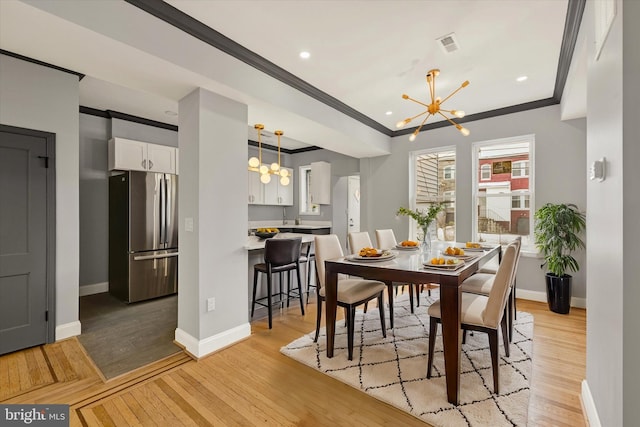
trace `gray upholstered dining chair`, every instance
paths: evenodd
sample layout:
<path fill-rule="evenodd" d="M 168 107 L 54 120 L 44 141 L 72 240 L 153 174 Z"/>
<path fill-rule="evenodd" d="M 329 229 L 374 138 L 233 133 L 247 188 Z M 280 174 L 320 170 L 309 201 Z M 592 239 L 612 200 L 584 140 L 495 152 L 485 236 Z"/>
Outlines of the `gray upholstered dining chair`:
<path fill-rule="evenodd" d="M 480 268 L 476 273 L 465 280 L 461 286 L 461 290 L 465 292 L 483 295 L 489 295 L 493 286 L 497 271 L 497 269 Z M 517 236 L 510 244 L 516 245 L 516 256 L 513 276 L 510 285 L 510 297 L 506 308 L 509 314 L 508 318 L 509 326 L 509 341 L 512 341 L 513 333 L 513 326 L 516 316 L 515 291 L 516 277 L 520 256 L 521 242 L 521 237 Z"/>
<path fill-rule="evenodd" d="M 499 329 L 502 329 L 504 347 L 506 356 L 509 357 L 509 345 L 505 310 L 510 290 L 510 285 L 514 271 L 516 256 L 516 245 L 512 243 L 507 246 L 501 263 L 496 273 L 489 296 L 461 292 L 461 324 L 464 331 L 469 330 L 488 333 L 492 364 L 494 388 L 495 393 L 499 394 L 499 366 L 498 347 Z M 441 321 L 441 310 L 440 299 L 429 307 L 428 312 L 430 320 L 427 378 L 431 378 L 437 326 Z"/>
<path fill-rule="evenodd" d="M 347 278 L 339 274 L 337 288 L 337 305 L 345 308 L 347 328 L 348 352 L 348 359 L 353 360 L 353 354 L 355 319 L 355 310 L 357 306 L 377 298 L 381 325 L 383 337 L 386 337 L 386 332 L 383 295 L 386 285 L 382 282 L 357 278 Z M 320 328 L 323 302 L 325 298 L 325 261 L 342 257 L 343 253 L 337 234 L 315 236 L 316 267 L 318 287 L 316 330 L 314 342 L 317 342 Z"/>
<path fill-rule="evenodd" d="M 376 238 L 379 249 L 394 249 L 397 245 L 397 241 L 393 229 L 376 229 Z M 415 292 L 418 308 L 420 304 L 419 298 L 421 290 L 423 289 L 423 284 L 416 284 L 394 283 L 396 290 L 400 287 L 407 285 L 409 285 L 409 294 L 412 314 L 414 312 L 413 305 L 413 296 Z M 430 284 L 427 284 L 428 295 L 431 296 Z"/>

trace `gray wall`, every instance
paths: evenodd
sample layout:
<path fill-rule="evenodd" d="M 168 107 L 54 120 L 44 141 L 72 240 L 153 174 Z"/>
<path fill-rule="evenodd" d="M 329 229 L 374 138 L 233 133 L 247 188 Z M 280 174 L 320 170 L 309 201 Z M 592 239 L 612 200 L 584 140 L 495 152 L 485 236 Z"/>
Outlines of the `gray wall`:
<path fill-rule="evenodd" d="M 536 208 L 548 202 L 576 203 L 581 210 L 586 210 L 586 123 L 584 119 L 560 121 L 560 109 L 558 105 L 472 122 L 467 125 L 471 132 L 471 136 L 463 137 L 452 126 L 421 132 L 414 143 L 409 142 L 407 135 L 393 138 L 391 155 L 361 160 L 361 229 L 370 231 L 381 228 L 393 228 L 397 238 L 406 238 L 410 226 L 408 217 L 396 217 L 395 213 L 400 206 L 409 206 L 409 152 L 445 146 L 456 146 L 456 213 L 457 241 L 471 240 L 473 202 L 472 189 L 472 143 L 527 134 L 535 134 L 535 204 Z M 523 256 L 519 263 L 518 288 L 545 293 L 544 270 L 539 269 L 540 259 Z M 587 269 L 584 252 L 576 255 L 582 270 L 574 274 L 573 297 L 586 298 L 586 277 Z"/>
<path fill-rule="evenodd" d="M 56 173 L 56 256 L 55 268 L 56 334 L 57 339 L 79 333 L 78 313 L 79 241 L 79 179 L 78 174 L 79 152 L 79 88 L 77 76 L 6 56 L 0 54 L 0 123 L 13 126 L 56 133 L 56 151 L 55 155 Z"/>
<path fill-rule="evenodd" d="M 607 161 L 607 176 L 604 182 L 588 182 L 588 203 L 587 232 L 589 242 L 595 242 L 587 248 L 587 260 L 590 267 L 587 288 L 589 296 L 587 314 L 587 387 L 593 398 L 602 426 L 628 426 L 637 425 L 640 415 L 638 400 L 640 393 L 640 342 L 638 338 L 640 289 L 639 285 L 640 268 L 637 249 L 640 233 L 638 222 L 640 215 L 640 169 L 638 165 L 640 146 L 637 135 L 640 63 L 638 44 L 640 33 L 637 23 L 640 18 L 640 3 L 635 0 L 616 0 L 616 16 L 599 59 L 595 61 L 594 38 L 594 2 L 587 2 L 583 24 L 587 32 L 588 60 L 587 118 L 588 122 L 587 159 L 589 163 L 604 156 Z"/>
<path fill-rule="evenodd" d="M 110 119 L 84 114 L 79 114 L 79 195 L 80 227 L 79 232 L 80 246 L 79 286 L 108 283 L 108 175 L 108 140 L 113 137 L 120 137 L 162 145 L 178 146 L 178 132 L 119 119 Z"/>

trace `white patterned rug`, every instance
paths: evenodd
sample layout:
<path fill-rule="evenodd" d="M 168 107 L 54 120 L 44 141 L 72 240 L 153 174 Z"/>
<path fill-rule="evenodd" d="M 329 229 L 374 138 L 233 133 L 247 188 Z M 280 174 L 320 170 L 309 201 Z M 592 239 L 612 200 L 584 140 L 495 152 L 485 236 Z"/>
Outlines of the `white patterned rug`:
<path fill-rule="evenodd" d="M 527 421 L 532 363 L 533 316 L 525 312 L 518 312 L 509 358 L 504 357 L 504 348 L 500 345 L 500 395 L 493 394 L 492 370 L 487 335 L 476 332 L 464 343 L 461 365 L 460 403 L 457 407 L 447 402 L 441 334 L 441 327 L 438 327 L 432 379 L 426 379 L 429 321 L 426 307 L 438 298 L 438 291 L 432 291 L 432 297 L 421 294 L 421 305 L 411 314 L 406 294 L 399 296 L 394 303 L 395 329 L 388 329 L 386 339 L 382 337 L 378 310 L 374 308 L 365 313 L 357 310 L 353 361 L 347 360 L 347 348 L 346 328 L 342 320 L 337 323 L 334 358 L 326 358 L 325 328 L 321 329 L 319 343 L 313 343 L 314 331 L 281 348 L 282 353 L 296 360 L 400 409 L 434 426 L 525 426 Z"/>

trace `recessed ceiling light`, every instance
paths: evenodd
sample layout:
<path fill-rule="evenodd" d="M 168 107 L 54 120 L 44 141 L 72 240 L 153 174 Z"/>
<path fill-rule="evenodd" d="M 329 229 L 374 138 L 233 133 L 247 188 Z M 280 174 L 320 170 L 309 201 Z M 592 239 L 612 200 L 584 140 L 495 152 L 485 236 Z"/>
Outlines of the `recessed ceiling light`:
<path fill-rule="evenodd" d="M 177 112 L 169 110 L 166 110 L 165 113 L 166 115 L 171 116 L 177 116 L 178 114 Z"/>
<path fill-rule="evenodd" d="M 388 115 L 392 115 L 392 111 L 388 111 L 384 114 Z"/>
<path fill-rule="evenodd" d="M 302 53 L 301 51 L 299 55 L 300 57 L 300 58 L 304 59 L 308 59 L 310 57 L 310 53 L 306 51 L 302 51 Z"/>
<path fill-rule="evenodd" d="M 526 76 L 519 76 L 521 77 L 517 77 L 516 80 L 518 82 L 522 82 L 528 79 L 528 77 Z"/>

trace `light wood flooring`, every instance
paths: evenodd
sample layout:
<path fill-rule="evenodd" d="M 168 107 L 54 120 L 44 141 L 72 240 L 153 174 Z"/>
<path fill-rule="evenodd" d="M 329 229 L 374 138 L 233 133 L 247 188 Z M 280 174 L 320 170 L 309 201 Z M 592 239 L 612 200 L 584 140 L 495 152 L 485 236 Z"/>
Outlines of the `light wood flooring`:
<path fill-rule="evenodd" d="M 268 330 L 266 320 L 253 321 L 251 337 L 228 348 L 196 361 L 181 353 L 105 382 L 76 338 L 25 350 L 0 357 L 0 403 L 70 403 L 71 426 L 197 425 L 244 426 L 262 425 L 333 426 L 425 426 L 424 422 L 280 354 L 279 348 L 315 328 L 315 304 L 309 303 L 306 316 L 301 316 L 297 306 L 274 316 L 273 330 Z M 545 304 L 519 300 L 517 309 L 534 314 L 533 376 L 529 412 L 529 426 L 585 426 L 579 398 L 581 382 L 585 375 L 586 333 L 586 310 L 572 309 L 568 316 L 550 312 Z"/>

